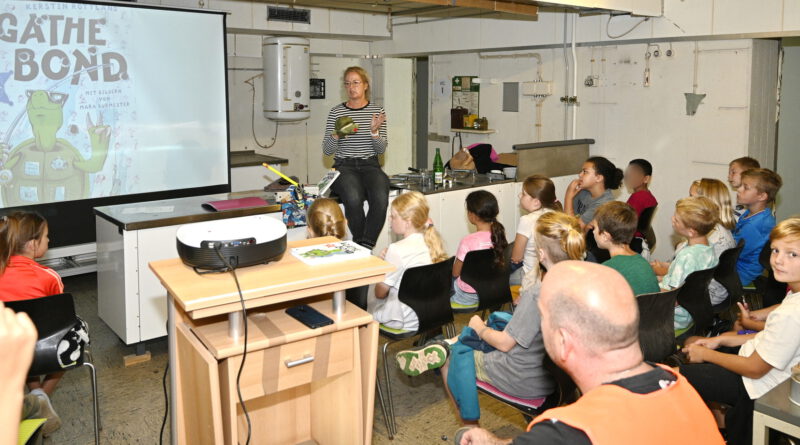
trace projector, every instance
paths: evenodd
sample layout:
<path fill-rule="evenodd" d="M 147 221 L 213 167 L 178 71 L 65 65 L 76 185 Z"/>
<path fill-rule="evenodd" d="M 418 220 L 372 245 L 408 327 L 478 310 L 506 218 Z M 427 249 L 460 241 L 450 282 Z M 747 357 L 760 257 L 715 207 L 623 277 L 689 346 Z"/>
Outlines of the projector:
<path fill-rule="evenodd" d="M 287 239 L 287 228 L 282 222 L 264 215 L 255 215 L 233 219 L 227 219 L 196 223 L 180 226 L 177 231 L 177 251 L 183 263 L 198 270 L 225 271 L 230 267 L 234 268 L 267 263 L 281 259 L 286 249 Z"/>

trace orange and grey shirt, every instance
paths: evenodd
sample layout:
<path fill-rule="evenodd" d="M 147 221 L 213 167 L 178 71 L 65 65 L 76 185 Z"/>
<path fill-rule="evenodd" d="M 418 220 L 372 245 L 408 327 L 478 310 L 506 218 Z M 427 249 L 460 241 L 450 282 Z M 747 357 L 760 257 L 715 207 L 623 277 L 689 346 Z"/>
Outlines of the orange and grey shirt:
<path fill-rule="evenodd" d="M 42 265 L 27 257 L 19 255 L 12 255 L 4 271 L 0 276 L 0 301 L 4 302 L 26 300 L 63 293 L 64 287 L 61 278 L 55 270 Z"/>

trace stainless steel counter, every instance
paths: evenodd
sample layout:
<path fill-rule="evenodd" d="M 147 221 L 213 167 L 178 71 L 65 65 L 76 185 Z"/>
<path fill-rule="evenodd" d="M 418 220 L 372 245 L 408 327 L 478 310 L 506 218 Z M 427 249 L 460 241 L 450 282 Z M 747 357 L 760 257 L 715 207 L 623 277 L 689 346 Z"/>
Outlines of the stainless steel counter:
<path fill-rule="evenodd" d="M 271 213 L 280 211 L 280 204 L 275 202 L 271 193 L 258 190 L 251 191 L 209 195 L 98 207 L 94 208 L 95 214 L 117 225 L 120 230 L 137 230 L 253 215 Z M 406 190 L 415 190 L 427 195 L 512 182 L 514 180 L 490 180 L 486 175 L 476 175 L 457 180 L 449 187 L 428 185 L 424 187 L 418 182 L 407 182 L 402 186 L 391 185 L 391 188 L 399 194 Z M 245 197 L 260 197 L 269 203 L 265 206 L 221 211 L 212 211 L 204 209 L 201 204 L 211 201 L 233 199 Z"/>
<path fill-rule="evenodd" d="M 96 215 L 105 219 L 118 226 L 122 230 L 137 230 L 206 221 L 270 213 L 280 211 L 280 205 L 271 198 L 272 194 L 259 190 L 251 191 L 198 196 L 100 207 L 94 209 Z M 243 198 L 246 197 L 260 197 L 269 203 L 265 206 L 255 207 L 222 211 L 213 211 L 204 209 L 201 204 L 212 201 Z"/>

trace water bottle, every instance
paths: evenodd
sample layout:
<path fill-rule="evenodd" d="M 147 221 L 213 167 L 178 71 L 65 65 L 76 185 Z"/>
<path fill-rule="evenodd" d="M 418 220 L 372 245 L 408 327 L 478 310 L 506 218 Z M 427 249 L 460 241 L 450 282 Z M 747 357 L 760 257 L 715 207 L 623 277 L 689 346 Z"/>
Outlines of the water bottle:
<path fill-rule="evenodd" d="M 444 171 L 444 167 L 440 153 L 440 149 L 436 147 L 436 152 L 433 163 L 434 181 L 435 185 L 440 185 L 443 183 Z"/>

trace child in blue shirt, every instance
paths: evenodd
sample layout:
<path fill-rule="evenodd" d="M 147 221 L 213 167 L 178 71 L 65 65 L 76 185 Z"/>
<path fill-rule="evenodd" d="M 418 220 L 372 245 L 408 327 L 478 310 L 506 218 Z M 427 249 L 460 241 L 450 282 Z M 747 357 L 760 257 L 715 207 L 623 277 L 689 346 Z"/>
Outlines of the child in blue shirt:
<path fill-rule="evenodd" d="M 747 286 L 764 271 L 759 261 L 759 255 L 769 237 L 770 232 L 776 223 L 772 208 L 776 195 L 782 184 L 781 176 L 767 169 L 757 168 L 741 172 L 741 184 L 737 191 L 737 202 L 746 209 L 737 222 L 733 234 L 735 241 L 744 240 L 745 244 L 737 263 L 737 270 L 742 284 Z"/>

